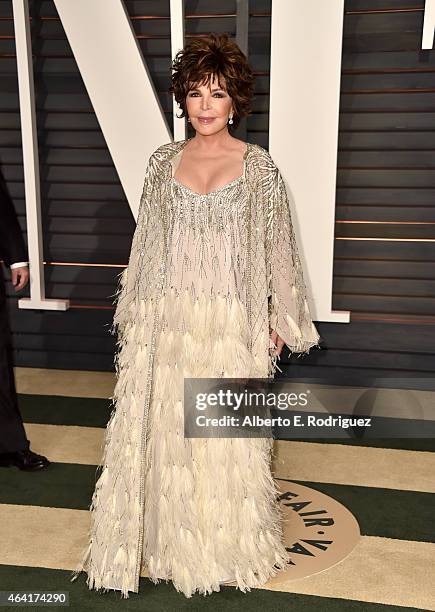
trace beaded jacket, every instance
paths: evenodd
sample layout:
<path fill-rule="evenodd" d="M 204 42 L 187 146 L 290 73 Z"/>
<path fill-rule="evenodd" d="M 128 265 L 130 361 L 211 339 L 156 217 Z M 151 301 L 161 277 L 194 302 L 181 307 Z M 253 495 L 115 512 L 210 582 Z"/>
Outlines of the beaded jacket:
<path fill-rule="evenodd" d="M 267 151 L 260 146 L 248 143 L 245 159 L 246 169 L 245 181 L 248 193 L 247 204 L 245 208 L 245 228 L 240 256 L 246 260 L 245 297 L 251 328 L 251 348 L 256 358 L 261 362 L 267 357 L 269 375 L 273 375 L 277 367 L 277 361 L 269 341 L 269 329 L 275 330 L 292 353 L 307 354 L 312 347 L 319 345 L 320 337 L 312 320 L 299 252 L 292 221 L 288 195 L 282 175 Z M 118 296 L 113 328 L 121 335 L 138 301 L 158 298 L 164 290 L 165 272 L 165 257 L 169 249 L 174 219 L 171 215 L 171 202 L 169 185 L 172 171 L 171 160 L 187 144 L 188 139 L 162 145 L 151 155 L 147 166 L 135 233 L 133 239 L 128 266 L 122 275 L 118 288 Z M 267 346 L 265 351 L 265 329 Z"/>
<path fill-rule="evenodd" d="M 144 478 L 146 471 L 147 428 L 152 389 L 154 357 L 162 321 L 161 300 L 166 291 L 168 256 L 171 249 L 176 214 L 171 195 L 172 159 L 184 148 L 188 139 L 161 145 L 148 160 L 128 265 L 119 278 L 112 332 L 117 334 L 117 353 L 115 359 L 117 381 L 113 397 L 115 406 L 106 429 L 105 452 L 100 465 L 103 469 L 96 486 L 90 509 L 92 513 L 89 541 L 73 579 L 83 570 L 87 571 L 89 588 L 103 589 L 118 588 L 126 598 L 129 591 L 138 592 L 144 532 Z M 256 365 L 254 376 L 259 377 L 272 377 L 278 367 L 270 330 L 275 330 L 292 353 L 308 353 L 311 348 L 319 345 L 320 337 L 311 317 L 306 287 L 291 217 L 288 194 L 281 173 L 266 150 L 258 145 L 248 143 L 244 159 L 245 196 L 242 203 L 234 202 L 234 206 L 240 205 L 240 251 L 237 255 L 242 273 L 240 298 L 246 309 L 249 326 L 249 349 Z"/>

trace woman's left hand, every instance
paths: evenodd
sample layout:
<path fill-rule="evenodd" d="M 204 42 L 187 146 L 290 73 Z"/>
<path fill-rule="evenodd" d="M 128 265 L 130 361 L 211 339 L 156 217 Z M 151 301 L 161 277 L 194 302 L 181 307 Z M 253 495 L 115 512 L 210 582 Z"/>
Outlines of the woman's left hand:
<path fill-rule="evenodd" d="M 277 347 L 276 352 L 278 356 L 281 354 L 283 347 L 285 343 L 283 339 L 279 336 L 275 330 L 271 330 L 271 339 L 276 346 Z"/>

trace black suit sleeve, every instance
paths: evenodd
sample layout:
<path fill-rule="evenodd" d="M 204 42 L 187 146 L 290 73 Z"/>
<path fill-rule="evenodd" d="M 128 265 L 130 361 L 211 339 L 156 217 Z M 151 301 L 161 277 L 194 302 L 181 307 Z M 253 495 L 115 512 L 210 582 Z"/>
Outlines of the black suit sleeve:
<path fill-rule="evenodd" d="M 17 262 L 28 260 L 27 252 L 21 230 L 12 200 L 8 192 L 5 181 L 0 171 L 0 256 L 7 266 Z"/>

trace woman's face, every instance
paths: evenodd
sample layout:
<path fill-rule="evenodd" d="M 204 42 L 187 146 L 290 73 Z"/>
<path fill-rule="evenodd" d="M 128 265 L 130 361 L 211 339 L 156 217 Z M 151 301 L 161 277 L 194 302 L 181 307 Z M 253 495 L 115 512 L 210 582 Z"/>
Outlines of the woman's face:
<path fill-rule="evenodd" d="M 186 97 L 186 103 L 187 115 L 190 119 L 192 127 L 198 132 L 203 135 L 208 135 L 213 134 L 227 128 L 229 116 L 233 114 L 232 101 L 226 90 L 224 79 L 221 76 L 221 84 L 223 89 L 219 86 L 217 77 L 214 75 L 208 85 L 195 85 L 188 93 Z"/>

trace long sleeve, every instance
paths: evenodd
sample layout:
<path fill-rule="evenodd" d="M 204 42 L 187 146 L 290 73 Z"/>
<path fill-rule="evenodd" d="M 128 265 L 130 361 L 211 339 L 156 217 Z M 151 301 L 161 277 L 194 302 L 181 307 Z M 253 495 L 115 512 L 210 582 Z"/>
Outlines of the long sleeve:
<path fill-rule="evenodd" d="M 0 255 L 7 266 L 17 262 L 24 262 L 27 258 L 27 254 L 24 240 L 12 200 L 7 189 L 6 183 L 0 171 Z"/>
<path fill-rule="evenodd" d="M 28 266 L 28 262 L 17 262 L 10 265 L 11 270 L 12 269 L 21 267 L 25 267 Z"/>
<path fill-rule="evenodd" d="M 158 244 L 160 232 L 159 219 L 157 214 L 156 203 L 153 198 L 153 192 L 157 183 L 157 177 L 160 169 L 159 158 L 160 146 L 150 157 L 146 165 L 142 193 L 140 200 L 137 221 L 131 245 L 128 265 L 118 277 L 117 288 L 114 301 L 115 309 L 111 333 L 122 335 L 128 322 L 132 317 L 138 302 L 139 296 L 144 297 L 147 292 L 148 279 L 145 272 L 152 267 L 150 258 L 158 256 L 159 251 Z"/>
<path fill-rule="evenodd" d="M 270 168 L 271 175 L 269 178 L 266 252 L 268 275 L 269 318 L 270 328 L 276 331 L 288 347 L 291 352 L 302 353 L 308 353 L 313 346 L 318 346 L 320 337 L 312 320 L 307 299 L 307 291 L 303 276 L 303 272 L 293 226 L 287 191 L 281 174 L 272 161 Z"/>

